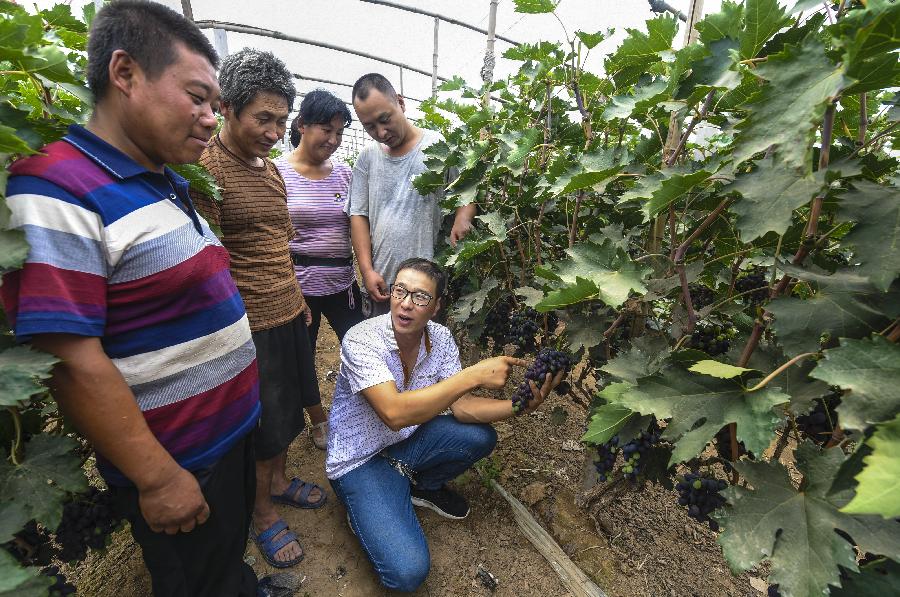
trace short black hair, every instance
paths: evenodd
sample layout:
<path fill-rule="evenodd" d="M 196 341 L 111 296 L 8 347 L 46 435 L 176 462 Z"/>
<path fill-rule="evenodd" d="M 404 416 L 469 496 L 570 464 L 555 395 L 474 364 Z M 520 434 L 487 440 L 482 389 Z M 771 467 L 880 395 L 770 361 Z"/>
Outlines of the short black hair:
<path fill-rule="evenodd" d="M 88 49 L 87 81 L 96 102 L 103 97 L 109 86 L 109 65 L 114 51 L 123 50 L 129 54 L 151 79 L 157 77 L 177 60 L 176 42 L 181 42 L 190 50 L 207 58 L 215 69 L 219 64 L 218 55 L 209 41 L 195 24 L 178 13 L 159 3 L 143 0 L 116 0 L 106 4 L 94 18 L 89 34 Z"/>
<path fill-rule="evenodd" d="M 337 116 L 341 116 L 345 127 L 351 126 L 352 120 L 349 108 L 341 99 L 324 89 L 316 89 L 306 95 L 300 105 L 298 114 L 291 123 L 290 132 L 290 144 L 295 148 L 299 145 L 301 137 L 299 127 L 303 125 L 318 124 L 328 124 Z"/>
<path fill-rule="evenodd" d="M 293 80 L 293 76 L 284 63 L 272 53 L 252 48 L 245 48 L 224 58 L 219 75 L 222 103 L 227 104 L 238 117 L 242 109 L 253 101 L 259 92 L 267 92 L 283 96 L 287 101 L 289 110 L 292 110 L 296 92 Z"/>
<path fill-rule="evenodd" d="M 387 78 L 380 74 L 376 73 L 369 73 L 359 78 L 354 85 L 352 91 L 351 101 L 355 101 L 357 98 L 363 101 L 367 99 L 372 89 L 378 90 L 381 93 L 396 103 L 398 96 L 397 92 Z"/>
<path fill-rule="evenodd" d="M 427 259 L 421 258 L 409 258 L 400 263 L 397 270 L 398 275 L 402 270 L 411 269 L 425 274 L 435 282 L 436 286 L 436 293 L 437 297 L 442 297 L 446 289 L 447 281 L 447 274 L 438 264 Z"/>

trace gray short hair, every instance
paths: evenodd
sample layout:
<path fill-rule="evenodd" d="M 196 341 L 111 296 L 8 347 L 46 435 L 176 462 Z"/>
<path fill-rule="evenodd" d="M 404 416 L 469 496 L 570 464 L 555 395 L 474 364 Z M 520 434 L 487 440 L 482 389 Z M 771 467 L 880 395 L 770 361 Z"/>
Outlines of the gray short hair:
<path fill-rule="evenodd" d="M 251 48 L 246 48 L 228 56 L 223 60 L 219 76 L 219 84 L 221 88 L 221 100 L 232 108 L 238 117 L 245 106 L 252 102 L 259 92 L 268 92 L 284 96 L 287 101 L 289 110 L 292 110 L 296 91 L 291 73 L 283 62 L 272 53 Z"/>

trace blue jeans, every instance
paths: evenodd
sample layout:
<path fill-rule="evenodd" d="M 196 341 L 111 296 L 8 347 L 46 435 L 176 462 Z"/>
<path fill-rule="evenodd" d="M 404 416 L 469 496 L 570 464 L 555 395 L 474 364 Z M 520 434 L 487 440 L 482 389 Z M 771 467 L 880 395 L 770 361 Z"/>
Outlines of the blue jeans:
<path fill-rule="evenodd" d="M 407 439 L 386 449 L 362 465 L 339 478 L 330 481 L 336 495 L 346 506 L 352 527 L 384 586 L 394 590 L 412 592 L 423 583 L 430 569 L 430 554 L 424 534 L 411 504 L 410 480 L 395 468 L 385 456 L 402 463 L 413 472 L 417 488 L 427 490 L 438 489 L 446 482 L 458 476 L 478 461 L 491 453 L 496 443 L 496 432 L 491 425 L 459 423 L 452 415 L 441 415 L 422 425 Z"/>

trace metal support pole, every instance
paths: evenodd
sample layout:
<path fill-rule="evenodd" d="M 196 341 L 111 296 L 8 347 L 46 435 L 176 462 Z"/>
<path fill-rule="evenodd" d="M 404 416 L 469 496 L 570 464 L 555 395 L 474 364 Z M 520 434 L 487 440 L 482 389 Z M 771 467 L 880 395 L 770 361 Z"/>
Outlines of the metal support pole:
<path fill-rule="evenodd" d="M 403 97 L 404 95 L 403 71 L 403 70 L 403 66 L 399 67 L 399 78 L 400 96 Z"/>
<path fill-rule="evenodd" d="M 439 27 L 440 19 L 436 16 L 434 19 L 434 32 L 433 55 L 432 87 L 432 98 L 435 98 L 437 94 L 438 78 L 437 80 L 438 66 L 438 53 Z"/>
<path fill-rule="evenodd" d="M 189 0 L 181 0 L 182 9 L 183 15 L 186 19 L 193 21 L 194 19 L 192 10 L 191 1 Z"/>
<path fill-rule="evenodd" d="M 497 7 L 500 0 L 490 0 L 490 6 L 487 44 L 484 61 L 481 74 L 485 89 L 482 99 L 483 106 L 487 107 L 490 99 L 489 88 L 493 78 L 493 72 L 495 64 L 494 47 L 495 43 L 496 21 Z"/>

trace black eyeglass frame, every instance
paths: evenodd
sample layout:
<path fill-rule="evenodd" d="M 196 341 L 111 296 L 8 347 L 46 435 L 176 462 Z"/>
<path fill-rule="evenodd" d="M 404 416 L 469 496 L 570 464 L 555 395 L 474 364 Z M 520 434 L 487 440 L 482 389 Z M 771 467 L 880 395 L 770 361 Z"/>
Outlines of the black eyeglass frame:
<path fill-rule="evenodd" d="M 401 302 L 405 300 L 407 296 L 411 296 L 412 303 L 417 306 L 422 307 L 427 307 L 435 297 L 434 297 L 429 294 L 422 291 L 411 291 L 402 286 L 399 286 L 395 284 L 390 284 L 389 291 L 392 296 Z M 423 295 L 428 297 L 426 302 L 424 304 L 417 302 L 415 295 Z M 395 289 L 402 292 L 403 296 L 401 297 L 394 294 Z"/>

